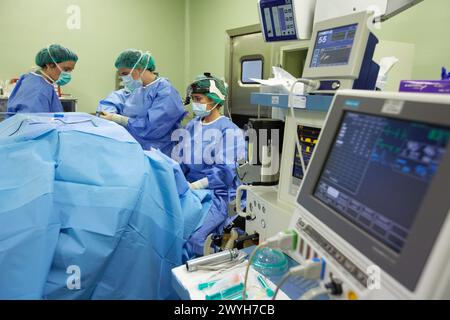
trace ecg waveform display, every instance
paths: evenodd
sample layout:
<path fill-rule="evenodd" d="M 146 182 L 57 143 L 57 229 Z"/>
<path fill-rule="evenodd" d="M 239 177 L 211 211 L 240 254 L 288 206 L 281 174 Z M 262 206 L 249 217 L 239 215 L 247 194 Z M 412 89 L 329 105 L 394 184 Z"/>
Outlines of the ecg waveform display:
<path fill-rule="evenodd" d="M 403 247 L 421 204 L 445 154 L 450 136 L 450 129 L 431 125 L 351 112 L 346 112 L 314 194 L 320 200 L 395 251 L 400 252 Z"/>

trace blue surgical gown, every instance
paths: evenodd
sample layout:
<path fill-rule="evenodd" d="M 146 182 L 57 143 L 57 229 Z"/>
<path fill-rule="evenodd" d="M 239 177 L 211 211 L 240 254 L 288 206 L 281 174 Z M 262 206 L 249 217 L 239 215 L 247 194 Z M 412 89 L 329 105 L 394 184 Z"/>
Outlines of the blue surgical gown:
<path fill-rule="evenodd" d="M 140 143 L 144 150 L 148 150 L 152 148 L 160 149 L 165 154 L 170 157 L 174 144 L 171 140 L 172 132 L 180 127 L 180 124 L 186 114 L 182 102 L 180 95 L 167 79 L 163 78 L 159 78 L 152 83 L 144 87 L 139 88 L 132 93 L 122 90 L 115 91 L 99 103 L 97 111 L 104 111 L 129 117 L 127 129 L 134 138 Z"/>
<path fill-rule="evenodd" d="M 228 217 L 228 203 L 235 199 L 237 189 L 241 183 L 236 170 L 238 160 L 245 157 L 245 142 L 243 132 L 228 118 L 223 116 L 209 124 L 202 123 L 200 118 L 195 118 L 187 124 L 186 129 L 189 139 L 181 141 L 176 150 L 182 168 L 187 180 L 191 183 L 204 178 L 208 180 L 213 202 L 211 208 L 202 225 L 191 237 L 186 244 L 186 251 L 194 255 L 202 255 L 204 242 L 208 235 L 222 233 L 223 229 L 233 221 L 234 217 Z"/>
<path fill-rule="evenodd" d="M 53 85 L 46 81 L 42 76 L 35 73 L 29 73 L 21 76 L 9 98 L 8 103 L 7 111 L 11 113 L 42 113 L 63 112 L 63 108 L 59 98 L 54 89 Z"/>

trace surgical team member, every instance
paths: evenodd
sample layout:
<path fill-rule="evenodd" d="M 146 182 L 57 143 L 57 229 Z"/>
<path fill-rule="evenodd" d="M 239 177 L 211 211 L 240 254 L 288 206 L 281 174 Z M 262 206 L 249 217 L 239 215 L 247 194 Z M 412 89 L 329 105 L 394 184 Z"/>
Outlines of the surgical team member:
<path fill-rule="evenodd" d="M 227 94 L 227 89 L 225 83 L 217 78 L 207 73 L 199 77 L 187 88 L 187 104 L 191 98 L 193 110 L 196 117 L 187 124 L 185 134 L 187 138 L 180 142 L 174 150 L 173 158 L 179 161 L 185 175 L 190 184 L 191 189 L 210 189 L 213 200 L 212 205 L 202 225 L 191 237 L 186 244 L 186 249 L 189 255 L 203 255 L 205 239 L 211 234 L 221 234 L 224 228 L 234 220 L 228 216 L 228 204 L 236 197 L 236 189 L 241 184 L 236 170 L 237 161 L 245 156 L 245 143 L 243 132 L 228 118 L 221 115 L 220 108 L 224 105 Z"/>
<path fill-rule="evenodd" d="M 125 127 L 144 149 L 157 148 L 170 157 L 174 144 L 171 140 L 171 133 L 180 127 L 181 122 L 186 114 L 179 94 L 169 81 L 154 74 L 155 68 L 155 62 L 150 53 L 137 50 L 131 49 L 123 51 L 116 60 L 115 65 L 126 89 L 116 91 L 100 102 L 97 110 L 102 118 L 115 122 Z"/>
<path fill-rule="evenodd" d="M 8 102 L 8 113 L 38 113 L 63 112 L 63 108 L 59 98 L 54 88 L 55 83 L 60 86 L 68 84 L 71 80 L 71 73 L 74 69 L 78 58 L 76 54 L 67 48 L 57 44 L 53 44 L 39 51 L 35 59 L 36 64 L 39 68 L 37 71 L 28 73 L 21 76 L 10 96 Z"/>

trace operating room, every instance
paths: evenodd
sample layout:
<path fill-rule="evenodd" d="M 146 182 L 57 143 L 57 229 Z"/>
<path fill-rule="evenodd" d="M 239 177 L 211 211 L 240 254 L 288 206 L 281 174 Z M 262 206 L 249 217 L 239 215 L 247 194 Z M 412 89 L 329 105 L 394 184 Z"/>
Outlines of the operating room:
<path fill-rule="evenodd" d="M 450 300 L 450 142 L 450 45 L 445 36 L 450 18 L 450 2 L 443 0 L 94 0 L 0 0 L 0 270 L 0 300 Z"/>

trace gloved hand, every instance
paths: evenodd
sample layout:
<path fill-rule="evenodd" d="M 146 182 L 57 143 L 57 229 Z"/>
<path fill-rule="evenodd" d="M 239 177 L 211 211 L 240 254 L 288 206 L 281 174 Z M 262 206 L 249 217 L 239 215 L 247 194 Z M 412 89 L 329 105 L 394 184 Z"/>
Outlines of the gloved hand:
<path fill-rule="evenodd" d="M 112 121 L 112 115 L 114 114 L 105 111 L 101 111 L 99 114 L 99 117 L 106 120 Z"/>
<path fill-rule="evenodd" d="M 191 190 L 207 189 L 209 187 L 209 183 L 208 178 L 205 178 L 201 179 L 189 184 Z"/>
<path fill-rule="evenodd" d="M 125 127 L 128 125 L 129 118 L 127 117 L 116 114 L 109 113 L 105 111 L 101 111 L 100 116 L 102 118 L 106 120 L 112 121 L 117 123 Z"/>

